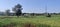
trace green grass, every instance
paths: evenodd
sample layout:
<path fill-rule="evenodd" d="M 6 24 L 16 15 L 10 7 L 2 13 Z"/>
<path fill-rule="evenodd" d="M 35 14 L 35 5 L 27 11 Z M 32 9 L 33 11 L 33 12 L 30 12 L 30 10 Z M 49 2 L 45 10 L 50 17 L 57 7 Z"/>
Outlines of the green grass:
<path fill-rule="evenodd" d="M 28 17 L 24 17 L 20 16 L 18 19 L 16 16 L 7 16 L 9 17 L 5 16 L 0 16 L 0 27 L 2 25 L 6 25 L 11 23 L 11 22 L 16 24 L 16 26 L 14 27 L 19 27 L 23 26 L 23 24 L 27 23 L 31 23 L 36 25 L 38 27 L 46 27 L 44 26 L 53 27 L 60 27 L 60 15 L 52 15 L 52 17 L 51 18 L 43 16 L 35 16 L 31 17 L 33 16 Z"/>

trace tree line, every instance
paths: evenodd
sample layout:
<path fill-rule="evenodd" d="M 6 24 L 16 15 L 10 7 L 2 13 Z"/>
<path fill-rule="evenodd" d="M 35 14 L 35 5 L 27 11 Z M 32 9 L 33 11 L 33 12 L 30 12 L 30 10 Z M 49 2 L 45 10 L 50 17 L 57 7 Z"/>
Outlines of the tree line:
<path fill-rule="evenodd" d="M 14 14 L 14 15 L 18 16 L 18 17 L 22 15 L 22 5 L 18 4 L 16 5 L 12 8 L 12 10 Z M 10 14 L 10 10 L 8 10 L 10 9 L 6 10 L 6 15 L 9 16 Z"/>

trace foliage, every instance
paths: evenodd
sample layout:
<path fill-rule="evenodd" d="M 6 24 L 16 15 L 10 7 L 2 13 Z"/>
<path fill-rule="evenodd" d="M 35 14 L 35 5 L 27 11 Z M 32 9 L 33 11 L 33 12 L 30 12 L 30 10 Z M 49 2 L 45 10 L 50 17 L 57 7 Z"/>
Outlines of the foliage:
<path fill-rule="evenodd" d="M 8 10 L 10 9 L 6 10 L 6 15 L 9 16 L 10 14 L 10 10 Z"/>
<path fill-rule="evenodd" d="M 22 13 L 21 9 L 22 11 L 22 6 L 19 4 L 15 5 L 15 7 L 13 9 L 13 10 L 16 14 L 15 15 L 19 17 Z"/>

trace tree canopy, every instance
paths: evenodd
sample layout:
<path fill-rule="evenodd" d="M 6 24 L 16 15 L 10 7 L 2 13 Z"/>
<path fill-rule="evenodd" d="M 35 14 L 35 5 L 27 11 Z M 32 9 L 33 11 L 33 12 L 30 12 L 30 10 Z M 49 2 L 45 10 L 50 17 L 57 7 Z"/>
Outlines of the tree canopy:
<path fill-rule="evenodd" d="M 18 4 L 16 5 L 15 6 L 12 10 L 16 13 L 17 16 L 20 16 L 22 13 L 21 9 L 22 11 L 22 5 Z"/>

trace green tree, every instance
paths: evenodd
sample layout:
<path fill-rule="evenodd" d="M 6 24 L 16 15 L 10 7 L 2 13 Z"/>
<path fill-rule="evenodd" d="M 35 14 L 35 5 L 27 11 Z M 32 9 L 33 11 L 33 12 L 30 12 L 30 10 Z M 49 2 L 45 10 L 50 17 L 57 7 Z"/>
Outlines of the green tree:
<path fill-rule="evenodd" d="M 19 17 L 22 13 L 21 9 L 22 11 L 22 6 L 19 4 L 15 5 L 16 6 L 12 9 L 15 13 L 15 15 Z"/>
<path fill-rule="evenodd" d="M 9 16 L 10 14 L 10 10 L 8 10 L 10 9 L 6 10 L 6 15 Z"/>

